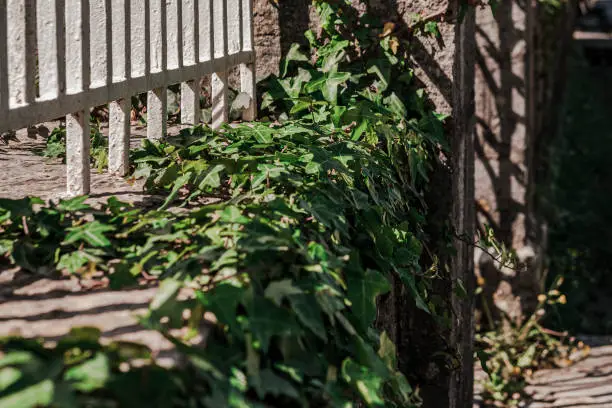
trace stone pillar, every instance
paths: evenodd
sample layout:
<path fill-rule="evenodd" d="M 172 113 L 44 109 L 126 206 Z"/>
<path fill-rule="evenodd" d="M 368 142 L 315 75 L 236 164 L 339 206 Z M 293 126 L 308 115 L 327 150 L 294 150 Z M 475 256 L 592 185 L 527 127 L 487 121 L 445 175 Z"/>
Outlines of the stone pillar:
<path fill-rule="evenodd" d="M 453 204 L 452 209 L 452 218 L 453 226 L 457 233 L 467 236 L 474 236 L 475 217 L 473 199 L 475 189 L 474 176 L 474 58 L 475 51 L 474 32 L 475 25 L 474 10 L 470 10 L 461 22 L 455 22 L 453 33 L 455 42 L 454 59 L 452 70 L 453 88 L 452 122 L 453 126 L 451 137 L 452 189 Z M 473 247 L 465 241 L 455 240 L 454 245 L 456 253 L 451 262 L 452 293 L 451 293 L 453 318 L 451 332 L 451 343 L 458 352 L 459 368 L 451 374 L 449 390 L 449 407 L 454 408 L 471 407 L 473 402 L 473 344 L 474 324 L 473 320 L 474 302 L 474 282 Z M 463 284 L 467 293 L 466 299 L 458 296 L 457 286 Z"/>
<path fill-rule="evenodd" d="M 474 8 L 469 6 L 462 20 L 458 21 L 459 10 L 462 0 L 370 0 L 371 10 L 384 20 L 396 23 L 396 30 L 410 37 L 415 75 L 426 89 L 438 112 L 449 114 L 452 118 L 447 121 L 447 131 L 452 147 L 451 156 L 443 158 L 443 164 L 433 176 L 434 188 L 427 202 L 433 204 L 429 236 L 447 239 L 450 229 L 460 235 L 472 236 L 474 223 L 474 152 L 473 148 L 474 100 Z M 440 328 L 440 323 L 415 307 L 413 299 L 397 281 L 390 295 L 379 303 L 378 325 L 386 330 L 397 346 L 400 370 L 408 374 L 414 385 L 418 385 L 427 407 L 463 408 L 472 406 L 473 378 L 472 322 L 473 296 L 473 262 L 472 247 L 462 240 L 456 239 L 453 244 L 454 255 L 440 261 L 442 265 L 448 265 L 450 271 L 435 289 L 439 297 L 448 300 L 448 315 L 452 316 L 448 330 Z M 301 36 L 311 24 L 309 2 L 304 0 L 288 1 L 279 0 L 274 6 L 267 0 L 255 0 L 255 38 L 258 67 L 258 78 L 277 72 L 282 50 L 286 50 L 292 42 L 305 41 Z M 439 21 L 440 38 L 429 35 L 412 38 L 411 13 L 417 13 Z M 467 289 L 467 298 L 457 297 L 459 284 Z M 432 248 L 437 253 L 448 248 Z"/>
<path fill-rule="evenodd" d="M 442 159 L 443 164 L 431 178 L 432 190 L 426 200 L 430 206 L 428 235 L 444 242 L 449 233 L 459 236 L 473 236 L 475 222 L 473 202 L 474 192 L 474 78 L 475 44 L 474 39 L 475 15 L 473 7 L 468 7 L 464 17 L 459 21 L 460 0 L 399 0 L 391 7 L 387 1 L 371 1 L 376 5 L 382 18 L 400 25 L 400 29 L 410 33 L 411 15 L 416 13 L 436 21 L 441 35 L 437 38 L 427 35 L 410 38 L 415 76 L 421 81 L 437 111 L 451 115 L 446 127 L 451 146 L 451 155 Z M 396 286 L 390 297 L 382 304 L 378 323 L 395 336 L 401 371 L 417 377 L 425 406 L 459 408 L 473 406 L 473 247 L 463 240 L 455 239 L 453 243 L 453 255 L 441 260 L 441 265 L 449 265 L 449 275 L 434 288 L 437 295 L 448 300 L 448 313 L 451 318 L 449 331 L 443 329 L 427 315 L 414 307 L 412 297 Z M 457 296 L 462 285 L 468 293 L 467 297 Z M 433 248 L 436 253 L 444 254 L 447 248 Z"/>

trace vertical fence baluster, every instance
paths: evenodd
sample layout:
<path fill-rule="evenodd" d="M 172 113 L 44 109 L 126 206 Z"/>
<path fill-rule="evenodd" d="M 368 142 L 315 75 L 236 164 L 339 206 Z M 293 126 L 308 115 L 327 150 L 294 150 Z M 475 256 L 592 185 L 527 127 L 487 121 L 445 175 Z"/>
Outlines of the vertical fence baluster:
<path fill-rule="evenodd" d="M 125 176 L 129 169 L 130 114 L 131 102 L 129 94 L 124 98 L 109 103 L 109 173 Z M 112 82 L 122 82 L 128 79 L 130 70 L 129 66 L 130 28 L 130 5 L 128 0 L 113 0 L 111 12 L 112 16 L 112 25 L 111 29 L 112 35 Z"/>
<path fill-rule="evenodd" d="M 147 74 L 149 69 L 147 63 L 149 51 L 148 38 L 148 33 L 149 29 L 148 22 L 148 2 L 144 0 L 131 0 L 129 6 L 129 13 L 126 19 L 130 21 L 130 40 L 128 47 L 131 57 L 130 71 L 126 74 L 133 78 L 143 77 Z"/>
<path fill-rule="evenodd" d="M 150 73 L 155 73 L 162 72 L 166 67 L 166 4 L 165 0 L 150 0 L 149 14 L 150 18 L 149 22 L 150 26 L 149 34 L 150 42 Z M 167 88 L 164 86 L 149 91 L 147 95 L 147 138 L 152 139 L 160 139 L 166 135 L 167 125 Z"/>
<path fill-rule="evenodd" d="M 111 59 L 112 83 L 119 83 L 127 80 L 130 76 L 130 69 L 129 65 L 130 53 L 130 27 L 131 23 L 130 18 L 130 0 L 112 0 L 111 15 L 112 13 L 111 39 Z"/>
<path fill-rule="evenodd" d="M 87 28 L 83 16 L 88 13 L 88 3 L 80 0 L 66 0 L 65 5 L 66 33 L 65 39 L 66 41 L 65 53 L 66 61 L 66 94 L 77 94 L 87 89 L 88 82 L 89 64 L 88 59 L 85 54 L 86 48 L 88 52 L 89 43 L 83 35 Z M 81 9 L 86 9 L 87 13 L 83 13 Z"/>
<path fill-rule="evenodd" d="M 214 28 L 213 21 L 213 0 L 206 0 L 200 1 L 196 0 L 198 7 L 198 15 L 197 17 L 199 30 L 198 35 L 198 62 L 204 62 L 209 61 L 213 59 Z"/>
<path fill-rule="evenodd" d="M 66 153 L 67 175 L 67 192 L 69 196 L 88 194 L 90 190 L 90 161 L 89 157 L 90 147 L 90 126 L 89 109 L 66 115 Z"/>
<path fill-rule="evenodd" d="M 42 100 L 51 100 L 57 97 L 59 92 L 59 74 L 58 70 L 60 62 L 57 57 L 58 52 L 57 33 L 58 29 L 63 31 L 63 26 L 59 25 L 57 11 L 56 7 L 37 0 L 37 38 L 38 50 L 39 72 L 39 95 Z"/>
<path fill-rule="evenodd" d="M 109 173 L 121 176 L 125 176 L 129 169 L 130 114 L 131 102 L 129 98 L 109 102 Z"/>
<path fill-rule="evenodd" d="M 183 64 L 186 66 L 194 66 L 198 61 L 198 6 L 198 0 L 182 0 L 182 34 Z M 200 119 L 200 99 L 199 78 L 181 83 L 181 123 L 187 125 L 195 125 L 199 123 Z"/>
<path fill-rule="evenodd" d="M 227 47 L 229 55 L 237 53 L 241 50 L 241 28 L 242 24 L 241 17 L 241 0 L 226 0 L 227 14 L 227 31 L 228 45 Z"/>
<path fill-rule="evenodd" d="M 8 0 L 7 17 L 7 23 L 6 27 L 8 40 L 7 50 L 9 99 L 9 106 L 16 107 L 25 105 L 34 101 L 35 97 L 35 60 L 36 56 L 34 50 L 36 49 L 35 38 L 35 9 L 33 8 L 32 0 Z"/>
<path fill-rule="evenodd" d="M 243 111 L 242 118 L 246 121 L 251 121 L 255 120 L 257 115 L 256 98 L 256 75 L 255 56 L 251 63 L 240 65 L 241 91 L 250 96 L 250 102 L 248 107 Z M 242 51 L 253 51 L 253 21 L 252 0 L 241 0 L 242 4 L 242 23 L 241 27 L 242 33 Z"/>
<path fill-rule="evenodd" d="M 96 88 L 106 86 L 108 77 L 107 64 L 107 55 L 108 51 L 107 44 L 107 30 L 106 26 L 108 23 L 106 9 L 108 0 L 93 0 L 90 4 L 90 38 L 91 42 L 90 47 L 91 53 L 90 64 L 91 88 Z"/>
<path fill-rule="evenodd" d="M 216 129 L 228 121 L 229 114 L 228 103 L 228 85 L 227 80 L 228 78 L 226 61 L 227 51 L 227 17 L 226 0 L 214 0 L 213 11 L 214 39 L 213 47 L 215 60 L 221 59 L 221 67 L 212 76 L 212 127 Z"/>
<path fill-rule="evenodd" d="M 160 87 L 147 92 L 147 138 L 153 140 L 161 139 L 166 135 L 167 131 L 167 87 Z"/>
<path fill-rule="evenodd" d="M 65 12 L 66 20 L 66 85 L 68 94 L 78 94 L 88 89 L 89 81 L 89 26 L 88 22 L 89 12 L 89 0 L 67 0 Z M 90 136 L 89 109 L 84 107 L 83 110 L 67 115 L 66 120 L 66 135 L 67 193 L 72 196 L 88 193 L 90 188 L 90 166 L 89 162 Z"/>
<path fill-rule="evenodd" d="M 166 21 L 167 27 L 167 35 L 166 39 L 167 49 L 167 62 L 166 69 L 176 69 L 182 66 L 182 56 L 180 52 L 180 45 L 182 41 L 182 36 L 180 31 L 182 31 L 181 22 L 182 18 L 181 11 L 181 0 L 166 0 L 167 17 Z"/>
<path fill-rule="evenodd" d="M 6 115 L 8 111 L 9 100 L 8 91 L 8 81 L 7 48 L 7 12 L 3 13 L 0 13 L 0 134 L 3 130 L 9 130 L 5 128 Z M 6 10 L 7 5 L 5 0 L 0 0 L 0 10 Z"/>

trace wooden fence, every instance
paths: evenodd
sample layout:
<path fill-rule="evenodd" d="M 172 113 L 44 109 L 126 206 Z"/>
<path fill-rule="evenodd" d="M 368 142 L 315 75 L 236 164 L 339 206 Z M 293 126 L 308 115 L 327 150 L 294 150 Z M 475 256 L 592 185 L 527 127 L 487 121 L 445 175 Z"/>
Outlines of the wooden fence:
<path fill-rule="evenodd" d="M 131 96 L 147 92 L 147 137 L 153 139 L 161 138 L 166 134 L 167 114 L 166 88 L 170 85 L 181 83 L 181 123 L 196 124 L 200 119 L 199 79 L 212 74 L 213 127 L 218 127 L 228 119 L 228 70 L 240 65 L 241 91 L 250 96 L 250 104 L 243 114 L 244 120 L 253 120 L 255 116 L 255 57 L 253 49 L 252 0 L 0 0 L 0 133 L 66 116 L 67 161 L 67 190 L 69 195 L 87 194 L 90 186 L 90 131 L 89 112 L 92 107 L 109 104 L 109 172 L 125 176 L 129 166 Z"/>

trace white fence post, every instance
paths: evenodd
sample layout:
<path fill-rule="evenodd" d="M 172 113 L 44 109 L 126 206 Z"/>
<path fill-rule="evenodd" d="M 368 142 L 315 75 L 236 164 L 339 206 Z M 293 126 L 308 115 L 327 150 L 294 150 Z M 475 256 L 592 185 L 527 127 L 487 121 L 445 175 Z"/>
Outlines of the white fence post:
<path fill-rule="evenodd" d="M 150 43 L 150 63 L 149 72 L 150 74 L 163 72 L 166 68 L 166 5 L 166 0 L 150 0 L 149 7 L 149 21 L 150 27 L 149 31 Z M 154 140 L 165 137 L 167 132 L 167 86 L 161 86 L 153 89 L 148 92 L 147 99 L 147 138 Z"/>
<path fill-rule="evenodd" d="M 32 0 L 8 0 L 7 19 L 7 24 L 4 29 L 8 31 L 8 43 L 7 52 L 8 56 L 9 86 L 10 106 L 24 106 L 34 101 L 35 97 L 35 70 L 36 54 L 30 51 L 36 48 L 35 41 L 35 10 L 33 6 Z"/>
<path fill-rule="evenodd" d="M 221 61 L 212 76 L 212 127 L 216 129 L 220 128 L 222 124 L 227 122 L 229 118 L 227 71 L 227 67 L 225 57 L 227 54 L 227 17 L 226 0 L 214 0 L 213 7 L 213 46 L 215 62 Z"/>
<path fill-rule="evenodd" d="M 89 1 L 67 0 L 66 5 L 66 85 L 68 94 L 77 94 L 87 90 L 89 86 Z M 87 106 L 80 110 L 66 116 L 66 154 L 67 176 L 67 191 L 69 195 L 88 194 L 90 189 L 90 136 L 89 107 Z"/>
<path fill-rule="evenodd" d="M 131 96 L 126 94 L 125 98 L 109 102 L 109 173 L 124 176 L 128 173 L 129 167 L 130 129 Z M 112 57 L 111 74 L 113 83 L 120 83 L 126 80 L 130 75 L 130 45 L 131 31 L 130 4 L 124 0 L 113 0 L 111 6 L 111 30 L 112 36 L 111 53 Z"/>
<path fill-rule="evenodd" d="M 183 64 L 186 66 L 194 66 L 199 62 L 198 53 L 199 48 L 198 44 L 199 22 L 199 4 L 198 0 L 183 0 L 182 17 Z M 199 77 L 192 80 L 181 83 L 181 123 L 185 125 L 197 125 L 200 121 L 200 100 Z"/>
<path fill-rule="evenodd" d="M 88 194 L 90 190 L 90 135 L 91 131 L 90 126 L 89 110 L 66 115 L 66 153 L 67 175 L 67 191 L 68 195 L 72 196 Z"/>
<path fill-rule="evenodd" d="M 90 7 L 89 11 L 90 21 L 90 80 L 90 88 L 97 88 L 104 87 L 108 84 L 109 72 L 107 63 L 109 59 L 110 50 L 108 46 L 110 43 L 110 37 L 107 42 L 107 24 L 109 24 L 108 16 L 106 8 L 109 0 L 90 0 Z"/>
<path fill-rule="evenodd" d="M 129 167 L 130 128 L 130 119 L 131 101 L 127 98 L 110 102 L 109 107 L 109 172 L 117 175 L 124 176 L 128 173 Z"/>
<path fill-rule="evenodd" d="M 241 91 L 250 97 L 250 102 L 248 107 L 243 111 L 242 118 L 246 121 L 253 121 L 257 118 L 256 97 L 256 73 L 255 58 L 253 58 L 252 63 L 240 64 Z M 242 51 L 249 51 L 253 52 L 253 15 L 252 0 L 241 0 L 242 4 Z"/>
<path fill-rule="evenodd" d="M 148 3 L 143 0 L 131 0 L 128 2 L 130 8 L 128 20 L 130 25 L 130 39 L 128 45 L 130 68 L 126 74 L 128 78 L 135 78 L 144 77 L 147 73 L 149 69 L 148 61 L 149 59 L 149 48 L 148 44 L 149 40 L 149 18 Z"/>
<path fill-rule="evenodd" d="M 43 70 L 39 70 L 39 94 L 41 99 L 53 99 L 58 97 L 60 91 L 59 80 L 59 68 L 63 63 L 63 59 L 60 61 L 58 57 L 60 45 L 57 40 L 63 40 L 63 34 L 61 38 L 57 32 L 63 32 L 63 24 L 58 24 L 58 20 L 63 20 L 63 9 L 60 16 L 56 7 L 52 7 L 38 0 L 37 5 L 37 21 L 38 33 L 37 44 L 39 65 L 46 68 Z"/>

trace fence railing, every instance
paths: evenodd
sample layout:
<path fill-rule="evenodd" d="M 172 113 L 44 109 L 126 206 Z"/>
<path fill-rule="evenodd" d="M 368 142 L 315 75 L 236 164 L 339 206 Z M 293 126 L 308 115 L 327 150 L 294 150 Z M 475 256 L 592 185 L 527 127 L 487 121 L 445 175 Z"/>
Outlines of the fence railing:
<path fill-rule="evenodd" d="M 165 135 L 167 126 L 166 87 L 181 83 L 181 123 L 196 124 L 200 119 L 199 79 L 212 74 L 212 125 L 217 128 L 228 119 L 228 69 L 240 65 L 241 91 L 250 96 L 250 105 L 243 113 L 244 120 L 253 120 L 255 116 L 255 57 L 253 49 L 252 0 L 0 0 L 0 133 L 66 116 L 67 162 L 67 188 L 69 196 L 89 193 L 90 177 L 89 151 L 90 147 L 89 111 L 93 107 L 109 103 L 109 172 L 125 176 L 129 166 L 131 96 L 147 92 L 147 138 L 156 139 Z"/>

